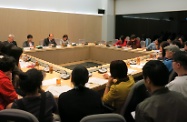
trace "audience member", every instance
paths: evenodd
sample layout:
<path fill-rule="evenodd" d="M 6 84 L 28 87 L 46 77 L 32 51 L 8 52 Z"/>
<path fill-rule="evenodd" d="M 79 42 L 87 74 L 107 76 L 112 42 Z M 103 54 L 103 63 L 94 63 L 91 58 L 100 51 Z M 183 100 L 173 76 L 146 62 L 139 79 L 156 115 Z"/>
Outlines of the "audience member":
<path fill-rule="evenodd" d="M 167 86 L 170 90 L 182 93 L 186 98 L 187 96 L 187 86 L 186 88 L 187 84 L 187 53 L 182 51 L 178 51 L 180 52 L 176 52 L 173 56 L 173 61 L 172 63 L 173 69 L 177 74 L 179 76 L 175 77 L 175 79 L 174 80 L 170 82 Z"/>
<path fill-rule="evenodd" d="M 45 39 L 44 38 L 43 46 L 47 46 L 52 45 L 50 46 L 56 47 L 56 45 L 57 45 L 55 41 L 54 36 L 53 34 L 49 34 L 49 37 Z"/>
<path fill-rule="evenodd" d="M 16 40 L 15 42 L 14 39 L 14 35 L 13 34 L 9 34 L 8 37 L 7 41 L 4 41 L 5 44 L 12 44 L 16 46 L 17 46 Z"/>
<path fill-rule="evenodd" d="M 163 63 L 165 64 L 169 71 L 170 73 L 172 70 L 172 66 L 173 54 L 179 51 L 180 51 L 179 47 L 178 47 L 175 45 L 168 45 L 170 46 L 166 46 L 164 49 L 166 50 L 165 60 L 164 58 Z"/>
<path fill-rule="evenodd" d="M 178 46 L 179 48 L 183 48 L 182 47 L 181 43 L 177 40 L 175 40 L 171 43 L 174 45 Z"/>
<path fill-rule="evenodd" d="M 4 55 L 0 55 L 0 110 L 2 110 L 6 108 L 8 104 L 12 103 L 14 100 L 18 99 L 18 97 L 14 88 L 11 81 L 12 79 L 12 71 L 14 68 L 15 64 L 15 60 L 11 57 Z"/>
<path fill-rule="evenodd" d="M 182 95 L 182 94 L 172 91 L 168 90 L 168 88 L 164 86 L 168 83 L 169 73 L 169 72 L 165 65 L 160 61 L 156 60 L 152 60 L 145 64 L 143 68 L 143 76 L 145 81 L 145 85 L 150 93 L 151 93 L 151 97 L 150 97 L 146 99 L 137 106 L 136 111 L 135 118 L 136 122 L 183 122 L 187 121 L 187 115 L 186 117 L 187 109 L 187 103 L 186 105 L 187 98 Z"/>
<path fill-rule="evenodd" d="M 157 60 L 164 60 L 165 59 L 166 51 L 164 48 L 165 48 L 165 47 L 170 45 L 167 41 L 163 41 L 162 43 L 161 41 L 160 48 L 161 56 L 157 58 L 159 59 Z"/>
<path fill-rule="evenodd" d="M 145 48 L 148 50 L 159 50 L 160 42 L 161 42 L 159 38 L 156 38 L 154 42 L 150 44 Z"/>
<path fill-rule="evenodd" d="M 90 89 L 85 87 L 85 85 L 88 81 L 89 77 L 88 71 L 85 67 L 79 66 L 78 66 L 74 68 L 72 72 L 71 82 L 73 83 L 74 87 L 73 89 L 61 94 L 59 97 L 58 102 L 59 114 L 62 122 L 78 122 L 84 117 L 88 115 L 96 114 L 100 114 L 104 112 L 100 95 L 96 92 Z"/>
<path fill-rule="evenodd" d="M 140 47 L 140 42 L 136 40 L 136 37 L 133 33 L 130 38 L 130 40 L 127 45 L 127 46 L 132 47 L 132 49 L 140 48 L 141 46 Z"/>
<path fill-rule="evenodd" d="M 121 47 L 126 46 L 127 42 L 125 41 L 125 37 L 122 35 L 118 41 L 113 45 L 116 46 L 120 46 Z"/>
<path fill-rule="evenodd" d="M 112 61 L 110 65 L 110 71 L 111 75 L 108 79 L 108 83 L 106 85 L 103 97 L 103 99 L 102 99 L 104 103 L 111 106 L 115 108 L 117 113 L 121 111 L 120 110 L 126 99 L 131 87 L 133 86 L 134 82 L 134 80 L 132 76 L 128 76 L 127 73 L 128 73 L 128 69 L 124 61 L 120 60 L 114 60 L 116 61 Z"/>
<path fill-rule="evenodd" d="M 179 43 L 180 41 L 181 47 L 182 49 L 184 46 L 185 39 L 184 36 L 180 36 L 178 39 Z"/>
<path fill-rule="evenodd" d="M 40 122 L 52 122 L 53 118 L 53 113 L 57 112 L 57 106 L 55 100 L 53 96 L 50 92 L 47 92 L 39 93 L 39 90 L 41 87 L 43 79 L 43 73 L 40 71 L 36 69 L 31 69 L 26 72 L 27 73 L 20 74 L 20 87 L 26 94 L 27 95 L 23 98 L 16 101 L 15 100 L 11 107 L 11 108 L 18 109 L 20 109 L 31 113 L 37 117 Z"/>
<path fill-rule="evenodd" d="M 34 47 L 34 42 L 31 40 L 33 40 L 33 36 L 30 34 L 28 35 L 27 36 L 27 42 L 26 40 L 23 44 L 23 47 Z"/>

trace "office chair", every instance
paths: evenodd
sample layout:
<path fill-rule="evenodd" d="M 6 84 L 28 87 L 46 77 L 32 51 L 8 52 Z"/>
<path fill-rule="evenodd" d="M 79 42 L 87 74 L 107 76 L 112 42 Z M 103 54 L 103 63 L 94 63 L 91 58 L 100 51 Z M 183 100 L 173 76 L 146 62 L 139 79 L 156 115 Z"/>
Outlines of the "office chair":
<path fill-rule="evenodd" d="M 178 76 L 176 72 L 173 70 L 170 72 L 169 79 L 168 83 L 175 79 L 176 76 Z"/>
<path fill-rule="evenodd" d="M 22 110 L 16 109 L 7 109 L 0 111 L 0 122 L 10 122 L 8 121 L 13 122 L 39 122 L 37 118 L 33 115 L 32 114 Z"/>
<path fill-rule="evenodd" d="M 120 113 L 126 120 L 128 122 L 135 122 L 135 121 L 132 115 L 131 116 L 131 112 L 132 112 L 136 110 L 136 106 L 145 99 L 150 96 L 144 84 L 144 80 L 139 80 L 141 81 L 136 82 L 132 88 L 131 89 L 123 106 Z"/>
<path fill-rule="evenodd" d="M 80 120 L 82 121 L 79 122 L 126 122 L 124 118 L 122 118 L 124 117 L 118 114 L 97 114 L 95 115 L 91 115 L 87 116 Z"/>

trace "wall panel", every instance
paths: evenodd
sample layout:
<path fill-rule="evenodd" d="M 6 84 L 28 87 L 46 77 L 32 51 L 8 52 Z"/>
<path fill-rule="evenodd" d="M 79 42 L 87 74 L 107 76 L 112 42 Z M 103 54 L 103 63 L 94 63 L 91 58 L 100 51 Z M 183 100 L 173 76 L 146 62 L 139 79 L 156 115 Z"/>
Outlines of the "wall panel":
<path fill-rule="evenodd" d="M 49 33 L 53 33 L 56 39 L 57 38 L 61 38 L 63 34 L 68 34 L 70 39 L 74 42 L 78 41 L 78 39 L 85 39 L 91 41 L 91 42 L 101 40 L 102 16 L 87 15 L 73 14 L 62 13 L 52 12 L 44 12 L 40 11 L 24 10 L 12 9 L 0 8 L 0 17 L 1 15 L 0 24 L 0 40 L 3 41 L 7 39 L 8 34 L 12 33 L 15 35 L 15 39 L 20 47 L 22 44 L 26 39 L 27 34 L 33 34 L 34 38 L 34 42 L 39 45 L 39 41 L 47 37 Z"/>

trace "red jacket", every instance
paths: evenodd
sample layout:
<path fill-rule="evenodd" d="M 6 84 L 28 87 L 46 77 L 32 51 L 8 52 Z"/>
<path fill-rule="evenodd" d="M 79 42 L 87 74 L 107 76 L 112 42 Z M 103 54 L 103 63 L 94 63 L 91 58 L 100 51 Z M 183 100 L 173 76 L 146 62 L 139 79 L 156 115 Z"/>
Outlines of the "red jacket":
<path fill-rule="evenodd" d="M 115 46 L 120 45 L 118 46 L 122 46 L 122 47 L 127 45 L 127 41 L 125 40 L 124 39 L 124 43 L 120 43 L 122 42 L 119 40 L 113 45 Z"/>
<path fill-rule="evenodd" d="M 15 100 L 18 99 L 17 93 L 16 92 L 11 81 L 10 80 L 4 73 L 4 71 L 3 73 L 0 69 L 0 110 L 2 110 L 6 108 L 6 106 Z"/>

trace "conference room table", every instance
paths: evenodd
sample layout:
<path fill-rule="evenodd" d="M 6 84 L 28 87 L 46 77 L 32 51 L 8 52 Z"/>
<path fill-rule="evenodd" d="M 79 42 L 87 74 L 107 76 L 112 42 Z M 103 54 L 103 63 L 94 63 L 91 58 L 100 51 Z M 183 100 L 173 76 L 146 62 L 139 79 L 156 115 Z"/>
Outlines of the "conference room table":
<path fill-rule="evenodd" d="M 146 61 L 150 59 L 150 55 L 155 54 L 155 51 L 146 51 L 142 49 L 117 48 L 115 47 L 108 47 L 101 45 L 97 45 L 89 44 L 91 45 L 87 45 L 83 46 L 83 45 L 73 47 L 73 46 L 69 47 L 55 48 L 50 48 L 30 50 L 25 50 L 23 55 L 27 55 L 33 59 L 29 62 L 26 62 L 22 61 L 21 66 L 23 71 L 27 71 L 29 69 L 27 65 L 33 65 L 37 61 L 44 64 L 51 66 L 53 66 L 54 70 L 52 74 L 48 73 L 47 72 L 43 82 L 42 89 L 46 91 L 50 91 L 57 99 L 59 95 L 59 94 L 63 92 L 65 92 L 73 88 L 73 84 L 71 83 L 71 79 L 69 79 L 65 80 L 61 79 L 61 84 L 56 84 L 56 79 L 60 79 L 60 73 L 57 71 L 66 71 L 70 76 L 72 71 L 72 70 L 68 69 L 64 67 L 60 66 L 60 64 L 76 62 L 77 61 L 92 60 L 96 61 L 103 62 L 102 67 L 107 69 L 107 73 L 109 73 L 109 70 L 110 62 L 117 59 L 119 60 L 123 60 L 127 63 L 136 62 L 138 57 L 141 61 L 139 65 L 136 64 L 128 65 L 128 74 L 133 76 L 134 78 L 138 77 L 142 75 L 142 68 Z M 107 82 L 107 79 L 104 79 L 103 74 L 99 73 L 98 71 L 99 67 L 91 67 L 86 69 L 93 75 L 89 78 L 89 82 L 85 86 L 89 88 L 98 91 L 103 91 Z M 45 68 L 43 64 L 38 67 L 41 71 Z"/>

